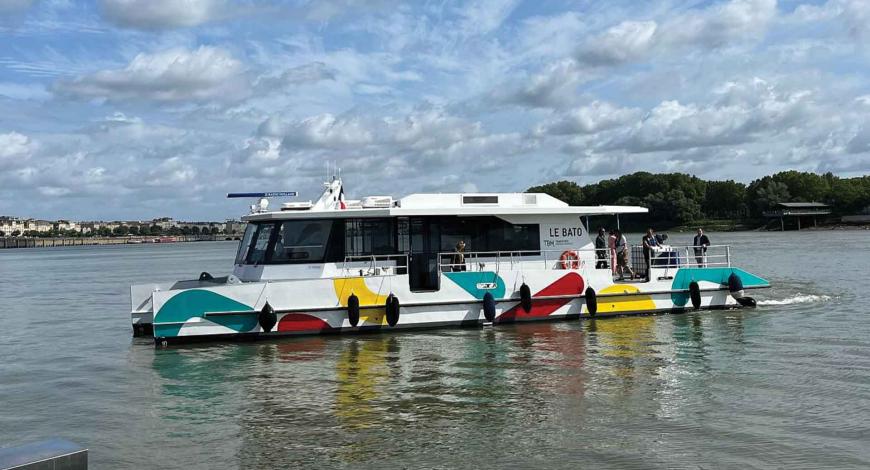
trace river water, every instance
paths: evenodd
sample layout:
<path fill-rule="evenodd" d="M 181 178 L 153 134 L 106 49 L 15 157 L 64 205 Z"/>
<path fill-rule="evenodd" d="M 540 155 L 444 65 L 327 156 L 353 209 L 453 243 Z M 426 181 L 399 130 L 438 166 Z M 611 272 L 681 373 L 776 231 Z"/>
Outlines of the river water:
<path fill-rule="evenodd" d="M 60 435 L 90 448 L 91 468 L 285 468 L 366 467 L 395 468 L 870 468 L 870 323 L 868 315 L 869 232 L 713 233 L 713 242 L 732 244 L 735 264 L 770 280 L 775 288 L 752 293 L 760 300 L 758 309 L 389 334 L 301 338 L 273 341 L 154 348 L 152 340 L 130 338 L 129 284 L 194 277 L 204 270 L 217 274 L 231 269 L 234 242 L 0 250 L 0 448 Z M 689 242 L 689 235 L 671 237 L 675 244 Z"/>

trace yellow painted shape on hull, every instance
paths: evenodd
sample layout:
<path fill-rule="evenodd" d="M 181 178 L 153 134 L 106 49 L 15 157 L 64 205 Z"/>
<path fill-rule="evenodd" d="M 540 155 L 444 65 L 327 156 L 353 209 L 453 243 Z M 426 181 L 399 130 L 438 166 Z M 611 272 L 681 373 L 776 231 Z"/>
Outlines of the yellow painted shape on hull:
<path fill-rule="evenodd" d="M 639 294 L 640 290 L 638 287 L 628 284 L 614 284 L 603 289 L 597 294 L 627 294 L 622 296 L 604 297 L 598 297 L 598 313 L 613 313 L 626 312 L 651 311 L 656 309 L 655 303 L 650 295 Z"/>
<path fill-rule="evenodd" d="M 385 305 L 387 296 L 378 294 L 369 289 L 364 278 L 360 277 L 333 279 L 334 288 L 339 304 L 343 307 L 347 307 L 349 298 L 352 293 L 359 298 L 359 303 L 361 307 L 376 305 L 382 306 Z M 360 326 L 381 325 L 386 325 L 385 307 L 376 309 L 361 309 L 360 314 Z"/>

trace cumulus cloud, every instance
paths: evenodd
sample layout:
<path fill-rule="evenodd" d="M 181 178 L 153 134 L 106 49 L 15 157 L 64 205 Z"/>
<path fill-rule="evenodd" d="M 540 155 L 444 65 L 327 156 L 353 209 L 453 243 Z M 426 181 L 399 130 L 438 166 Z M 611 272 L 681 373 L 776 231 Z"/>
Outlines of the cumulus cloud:
<path fill-rule="evenodd" d="M 293 86 L 316 83 L 325 80 L 335 80 L 336 75 L 336 71 L 322 62 L 313 62 L 284 70 L 281 74 L 262 76 L 257 79 L 254 85 L 259 91 L 270 91 L 285 88 L 289 86 Z"/>
<path fill-rule="evenodd" d="M 801 23 L 817 24 L 826 22 L 835 21 L 846 28 L 840 28 L 854 38 L 865 39 L 870 31 L 870 4 L 865 0 L 830 0 L 822 4 L 810 4 L 798 5 L 788 20 Z"/>
<path fill-rule="evenodd" d="M 640 109 L 619 107 L 607 102 L 596 101 L 588 105 L 582 106 L 561 114 L 538 125 L 534 131 L 536 135 L 550 134 L 555 135 L 590 134 L 596 133 L 632 122 L 639 118 L 641 113 Z"/>
<path fill-rule="evenodd" d="M 403 150 L 427 150 L 435 148 L 445 148 L 457 141 L 482 134 L 480 123 L 472 122 L 449 114 L 444 108 L 425 106 L 400 117 L 391 116 L 379 117 L 370 115 L 350 114 L 338 116 L 327 113 L 285 124 L 283 131 L 275 129 L 276 123 L 268 124 L 269 132 L 273 133 L 277 131 L 284 134 L 284 147 L 296 147 L 300 146 L 336 149 L 372 145 L 394 145 Z"/>
<path fill-rule="evenodd" d="M 120 26 L 141 29 L 165 29 L 196 26 L 222 17 L 226 10 L 227 6 L 223 0 L 101 0 L 101 5 L 106 18 Z"/>
<path fill-rule="evenodd" d="M 37 144 L 27 136 L 16 132 L 10 132 L 8 133 L 0 133 L 0 169 L 16 167 L 21 166 L 24 162 L 30 158 L 37 148 Z"/>
<path fill-rule="evenodd" d="M 756 79 L 746 83 L 728 83 L 718 91 L 718 98 L 715 103 L 705 105 L 683 104 L 676 100 L 665 101 L 654 107 L 638 122 L 625 132 L 613 137 L 606 146 L 613 148 L 622 148 L 634 153 L 685 149 L 721 145 L 733 145 L 750 141 L 760 134 L 783 132 L 806 116 L 813 105 L 810 92 L 803 90 L 787 92 L 777 90 L 774 86 L 761 79 Z"/>
<path fill-rule="evenodd" d="M 646 59 L 653 54 L 677 49 L 695 47 L 715 48 L 724 46 L 733 41 L 743 41 L 749 38 L 756 38 L 763 34 L 776 12 L 776 0 L 731 0 L 702 9 L 693 9 L 674 15 L 660 22 L 654 20 L 642 21 L 628 20 L 611 27 L 584 43 L 580 48 L 577 55 L 581 63 L 592 65 L 614 65 Z"/>
<path fill-rule="evenodd" d="M 534 108 L 545 107 L 563 107 L 569 105 L 575 101 L 577 96 L 576 88 L 583 80 L 583 76 L 575 61 L 571 59 L 565 59 L 548 66 L 538 73 L 517 83 L 509 83 L 495 89 L 490 94 L 490 101 L 503 104 L 510 104 Z"/>
<path fill-rule="evenodd" d="M 124 69 L 104 70 L 68 81 L 60 81 L 55 84 L 54 90 L 66 95 L 87 98 L 102 98 L 112 100 L 125 100 L 134 99 L 164 101 L 205 100 L 234 100 L 245 96 L 249 93 L 243 65 L 226 50 L 218 47 L 202 46 L 194 50 L 177 48 L 151 54 L 139 53 Z"/>

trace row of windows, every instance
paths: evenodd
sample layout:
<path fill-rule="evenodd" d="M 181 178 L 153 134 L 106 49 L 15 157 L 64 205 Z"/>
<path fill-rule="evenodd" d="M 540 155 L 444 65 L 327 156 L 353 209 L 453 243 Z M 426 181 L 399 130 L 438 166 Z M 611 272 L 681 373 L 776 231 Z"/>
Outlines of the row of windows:
<path fill-rule="evenodd" d="M 321 219 L 250 223 L 247 228 L 236 257 L 236 264 L 280 264 L 338 262 L 349 256 L 389 255 L 412 252 L 421 253 L 449 252 L 454 250 L 459 241 L 465 241 L 465 251 L 535 251 L 540 249 L 538 224 L 511 224 L 495 217 L 414 217 L 410 218 L 337 219 Z"/>

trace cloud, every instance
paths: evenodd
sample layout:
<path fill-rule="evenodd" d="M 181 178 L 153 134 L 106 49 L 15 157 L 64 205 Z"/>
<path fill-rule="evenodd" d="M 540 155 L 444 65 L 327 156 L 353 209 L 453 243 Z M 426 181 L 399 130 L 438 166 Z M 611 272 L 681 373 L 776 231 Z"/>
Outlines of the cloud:
<path fill-rule="evenodd" d="M 512 12 L 518 4 L 519 0 L 474 0 L 467 3 L 461 8 L 457 12 L 461 18 L 460 25 L 461 30 L 467 35 L 473 35 L 486 34 L 498 28 Z"/>
<path fill-rule="evenodd" d="M 253 85 L 259 90 L 267 92 L 292 86 L 316 83 L 325 80 L 335 80 L 336 76 L 336 71 L 322 62 L 313 62 L 290 68 L 277 75 L 260 76 Z"/>
<path fill-rule="evenodd" d="M 870 31 L 870 4 L 865 0 L 830 0 L 820 5 L 806 4 L 797 6 L 788 20 L 799 23 L 808 23 L 816 26 L 821 23 L 832 22 L 846 27 L 833 29 L 833 33 L 845 32 L 850 36 L 857 39 L 865 39 Z"/>
<path fill-rule="evenodd" d="M 177 48 L 151 54 L 139 53 L 124 69 L 104 70 L 69 81 L 60 81 L 55 84 L 54 90 L 64 95 L 86 98 L 101 98 L 111 100 L 126 100 L 183 101 L 187 100 L 200 101 L 215 100 L 222 101 L 240 99 L 249 93 L 244 66 L 227 51 L 218 47 L 202 46 L 194 50 Z"/>
<path fill-rule="evenodd" d="M 116 24 L 124 27 L 149 30 L 178 28 L 195 26 L 221 18 L 226 12 L 227 6 L 223 0 L 101 0 L 101 6 L 106 18 Z"/>
<path fill-rule="evenodd" d="M 0 133 L 0 169 L 8 169 L 22 166 L 35 152 L 38 146 L 36 142 L 32 141 L 28 136 L 15 132 L 4 133 Z"/>
<path fill-rule="evenodd" d="M 653 47 L 658 26 L 655 21 L 626 21 L 612 27 L 583 46 L 579 53 L 579 59 L 582 63 L 592 65 L 614 65 L 643 58 Z"/>
<path fill-rule="evenodd" d="M 555 108 L 568 106 L 576 100 L 577 94 L 576 88 L 583 80 L 583 76 L 575 61 L 571 59 L 565 59 L 548 66 L 540 72 L 517 83 L 508 83 L 491 91 L 488 101 L 503 104 L 510 104 L 534 108 L 551 107 Z"/>
<path fill-rule="evenodd" d="M 282 133 L 284 138 L 283 146 L 292 148 L 300 146 L 333 149 L 342 149 L 369 146 L 393 146 L 396 151 L 444 149 L 458 141 L 482 134 L 480 124 L 450 115 L 443 107 L 423 106 L 401 117 L 390 116 L 380 117 L 353 113 L 337 116 L 327 113 L 306 118 L 284 125 L 282 129 L 273 122 L 265 125 L 268 133 Z"/>
<path fill-rule="evenodd" d="M 801 124 L 801 120 L 809 116 L 814 105 L 811 93 L 804 90 L 784 92 L 760 78 L 747 82 L 729 82 L 716 91 L 718 98 L 714 103 L 705 105 L 683 104 L 676 100 L 663 101 L 648 112 L 639 122 L 612 137 L 604 147 L 625 149 L 633 153 L 641 153 L 723 145 L 734 145 L 751 141 L 758 135 L 785 132 L 790 126 Z"/>
<path fill-rule="evenodd" d="M 630 123 L 639 118 L 641 113 L 640 109 L 618 107 L 606 102 L 596 101 L 588 105 L 579 107 L 558 115 L 537 126 L 534 131 L 536 135 L 548 134 L 553 135 L 592 134 Z"/>
<path fill-rule="evenodd" d="M 596 66 L 609 66 L 649 59 L 652 55 L 685 48 L 716 48 L 724 46 L 733 41 L 744 41 L 757 38 L 765 32 L 767 26 L 776 14 L 776 0 L 732 0 L 702 9 L 692 9 L 669 17 L 660 22 L 654 20 L 642 21 L 627 20 L 609 28 L 586 42 L 580 47 L 577 56 L 581 63 Z"/>

